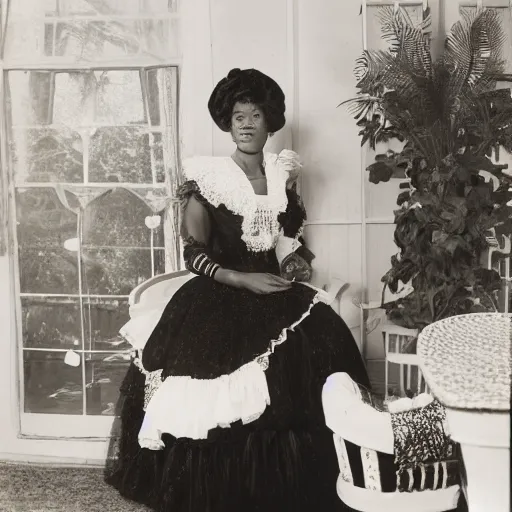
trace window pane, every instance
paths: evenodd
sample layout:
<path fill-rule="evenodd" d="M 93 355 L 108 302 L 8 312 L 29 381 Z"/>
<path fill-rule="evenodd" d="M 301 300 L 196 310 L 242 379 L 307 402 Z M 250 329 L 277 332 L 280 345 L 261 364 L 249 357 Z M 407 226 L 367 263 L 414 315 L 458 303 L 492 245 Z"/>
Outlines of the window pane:
<path fill-rule="evenodd" d="M 55 47 L 51 49 L 53 51 L 47 56 L 72 57 L 76 59 L 94 59 L 95 54 L 103 57 L 115 58 L 139 53 L 140 47 L 139 37 L 137 37 L 137 24 L 135 20 L 103 21 L 88 21 L 77 19 L 56 23 Z"/>
<path fill-rule="evenodd" d="M 165 273 L 165 250 L 163 249 L 156 249 L 153 251 L 154 255 L 154 275 L 159 275 Z"/>
<path fill-rule="evenodd" d="M 60 0 L 59 5 L 59 14 L 68 16 L 89 15 L 100 15 L 121 14 L 138 14 L 138 0 Z"/>
<path fill-rule="evenodd" d="M 51 101 L 52 75 L 50 72 L 28 71 L 12 71 L 8 73 L 8 87 L 9 91 L 8 100 L 9 106 L 11 113 L 11 121 L 14 126 L 21 125 L 44 125 L 49 123 L 51 119 L 50 105 Z"/>
<path fill-rule="evenodd" d="M 119 335 L 119 329 L 129 321 L 129 307 L 127 299 L 117 299 L 89 298 L 84 301 L 85 349 L 91 351 L 100 350 L 104 351 L 113 350 L 130 350 L 130 345 Z"/>
<path fill-rule="evenodd" d="M 75 367 L 67 365 L 64 361 L 65 353 L 59 352 L 24 351 L 24 385 L 25 405 L 24 409 L 26 413 L 82 414 L 83 408 L 82 371 L 80 366 Z"/>
<path fill-rule="evenodd" d="M 61 349 L 71 349 L 80 350 L 82 346 L 81 325 L 79 302 L 78 298 L 25 297 L 21 298 L 22 307 L 23 347 L 36 348 Z"/>
<path fill-rule="evenodd" d="M 57 11 L 57 0 L 17 0 L 9 2 L 9 17 L 7 27 L 5 46 L 5 56 L 8 58 L 19 58 L 23 56 L 40 56 L 44 47 L 44 33 L 42 29 L 44 26 L 44 17 L 50 15 L 55 15 Z"/>
<path fill-rule="evenodd" d="M 78 281 L 78 266 L 76 253 L 70 252 L 64 249 L 33 249 L 19 248 L 19 257 L 20 288 L 22 293 L 67 294 L 78 294 L 79 290 Z"/>
<path fill-rule="evenodd" d="M 152 183 L 152 152 L 151 147 L 155 144 L 154 137 L 143 128 L 131 127 L 109 127 L 96 129 L 91 137 L 90 146 L 89 180 L 93 182 L 111 182 Z"/>
<path fill-rule="evenodd" d="M 16 203 L 17 239 L 19 248 L 64 248 L 66 241 L 77 236 L 77 216 L 62 204 L 53 188 L 35 188 L 25 189 L 21 188 L 16 190 Z"/>
<path fill-rule="evenodd" d="M 83 227 L 83 244 L 87 247 L 102 247 L 106 246 L 115 247 L 150 247 L 151 230 L 146 226 L 146 218 L 153 215 L 151 209 L 138 197 L 133 193 L 125 189 L 116 189 L 91 202 L 85 210 Z M 163 226 L 160 221 L 160 226 L 154 230 L 153 247 L 164 247 Z"/>
<path fill-rule="evenodd" d="M 74 131 L 63 127 L 58 129 L 49 128 L 33 129 L 24 130 L 19 128 L 14 130 L 14 146 L 15 178 L 17 183 L 38 182 L 83 182 L 83 145 L 80 135 Z"/>
<path fill-rule="evenodd" d="M 43 19 L 33 18 L 20 21 L 10 21 L 6 41 L 6 54 L 12 59 L 33 62 L 38 58 L 54 57 L 74 62 L 86 61 L 91 62 L 121 58 L 153 52 L 152 58 L 163 59 L 178 56 L 178 47 L 177 20 L 158 20 L 159 29 L 153 24 L 134 19 L 102 20 L 95 21 L 88 19 L 72 19 L 56 22 Z M 155 33 L 150 32 L 155 26 Z"/>
<path fill-rule="evenodd" d="M 96 86 L 95 75 L 91 72 L 72 72 L 70 73 L 56 73 L 55 78 L 55 91 L 53 109 L 53 122 L 56 124 L 63 124 L 67 126 L 78 126 L 90 124 L 93 120 L 93 107 L 95 98 Z"/>
<path fill-rule="evenodd" d="M 146 124 L 139 71 L 123 70 L 121 71 L 97 71 L 62 73 L 57 73 L 55 80 L 55 95 L 53 111 L 54 123 L 60 123 L 70 126 L 90 125 L 94 123 L 115 124 Z"/>
<path fill-rule="evenodd" d="M 140 35 L 140 53 L 152 55 L 156 55 L 162 58 L 166 58 L 178 56 L 179 48 L 179 27 L 177 19 L 149 19 L 147 20 L 139 20 L 137 24 Z"/>
<path fill-rule="evenodd" d="M 162 183 L 166 182 L 166 176 L 164 160 L 163 141 L 161 133 L 152 133 L 152 139 L 153 143 L 151 147 L 152 153 L 151 152 L 152 161 L 152 165 L 157 183 Z"/>
<path fill-rule="evenodd" d="M 150 54 L 154 57 L 163 58 L 178 56 L 178 22 L 174 19 L 127 19 L 121 18 L 109 20 L 95 20 L 77 18 L 55 23 L 55 46 L 45 46 L 46 56 L 68 57 L 74 60 L 80 60 L 97 61 L 103 59 L 113 59 L 142 54 Z"/>
<path fill-rule="evenodd" d="M 133 123 L 144 124 L 146 121 L 144 112 L 140 73 L 132 70 L 125 70 L 121 71 L 105 71 L 97 76 L 98 89 L 98 103 L 96 115 L 96 121 L 101 123 L 122 124 L 129 124 Z"/>
<path fill-rule="evenodd" d="M 35 348 L 64 349 L 71 349 L 80 350 L 82 346 L 80 311 L 78 298 L 22 297 L 22 315 L 24 347 Z"/>
<path fill-rule="evenodd" d="M 147 249 L 83 249 L 84 283 L 84 293 L 103 295 L 128 295 L 138 285 L 151 277 L 151 252 Z"/>
<path fill-rule="evenodd" d="M 141 10 L 142 13 L 153 14 L 164 14 L 167 12 L 176 12 L 177 8 L 177 0 L 140 0 Z"/>
<path fill-rule="evenodd" d="M 156 126 L 160 126 L 160 90 L 158 76 L 158 69 L 153 69 L 146 72 L 148 102 L 149 116 L 151 125 Z"/>
<path fill-rule="evenodd" d="M 130 362 L 128 356 L 117 353 L 108 354 L 103 353 L 99 354 L 86 354 L 87 415 L 114 415 L 114 409 L 119 397 L 119 390 L 128 369 Z"/>

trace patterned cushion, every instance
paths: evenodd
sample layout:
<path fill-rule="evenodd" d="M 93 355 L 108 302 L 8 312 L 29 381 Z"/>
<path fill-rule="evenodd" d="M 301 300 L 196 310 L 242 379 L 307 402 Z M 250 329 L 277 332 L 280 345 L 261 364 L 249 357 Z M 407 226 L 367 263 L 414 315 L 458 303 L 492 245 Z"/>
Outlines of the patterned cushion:
<path fill-rule="evenodd" d="M 450 460 L 440 462 L 422 463 L 401 473 L 392 455 L 358 446 L 335 435 L 335 442 L 343 480 L 355 486 L 381 492 L 407 492 L 444 489 L 460 483 L 460 475 L 459 460 L 455 457 Z"/>
<path fill-rule="evenodd" d="M 330 377 L 324 388 L 324 405 L 327 425 L 335 432 L 334 439 L 343 480 L 357 487 L 386 493 L 444 489 L 460 483 L 460 464 L 459 447 L 449 440 L 445 432 L 445 412 L 441 404 L 430 397 L 423 396 L 414 401 L 408 399 L 408 405 L 416 408 L 394 413 L 389 412 L 388 404 L 383 398 L 356 384 L 345 374 L 338 374 Z M 374 441 L 383 435 L 384 426 L 391 433 L 389 445 Z M 405 400 L 401 407 L 408 407 Z M 368 425 L 370 417 L 374 422 Z"/>

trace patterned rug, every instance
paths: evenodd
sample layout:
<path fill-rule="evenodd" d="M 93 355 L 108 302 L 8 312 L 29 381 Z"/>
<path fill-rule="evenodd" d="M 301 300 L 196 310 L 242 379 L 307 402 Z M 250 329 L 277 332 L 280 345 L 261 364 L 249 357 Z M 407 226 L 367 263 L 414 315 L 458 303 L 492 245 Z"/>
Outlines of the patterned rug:
<path fill-rule="evenodd" d="M 120 497 L 115 490 L 106 485 L 103 481 L 101 469 L 93 468 L 61 468 L 42 466 L 4 464 L 0 463 L 0 512 L 145 512 L 149 510 L 140 505 L 129 502 Z"/>

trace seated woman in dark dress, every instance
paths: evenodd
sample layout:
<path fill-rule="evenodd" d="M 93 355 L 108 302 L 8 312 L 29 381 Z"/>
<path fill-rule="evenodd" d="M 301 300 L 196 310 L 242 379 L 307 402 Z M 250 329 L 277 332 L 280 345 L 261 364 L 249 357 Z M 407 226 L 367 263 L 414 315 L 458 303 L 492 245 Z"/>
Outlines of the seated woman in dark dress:
<path fill-rule="evenodd" d="M 320 392 L 329 374 L 346 371 L 358 383 L 369 386 L 365 366 L 349 328 L 329 306 L 321 302 L 318 291 L 298 281 L 309 278 L 308 254 L 301 236 L 306 215 L 295 186 L 300 166 L 297 154 L 286 150 L 277 155 L 262 152 L 268 137 L 285 125 L 284 93 L 272 79 L 256 70 L 233 70 L 216 87 L 209 102 L 210 113 L 221 130 L 231 133 L 236 149 L 231 157 L 195 157 L 183 163 L 186 181 L 179 192 L 183 200 L 182 234 L 185 246 L 184 256 L 188 270 L 198 275 L 180 288 L 167 305 L 159 321 L 132 363 L 121 389 L 118 424 L 112 440 L 105 478 L 125 496 L 159 511 L 186 512 L 298 512 L 347 510 L 336 495 L 336 482 L 339 472 L 331 434 L 325 425 Z M 275 249 L 284 244 L 292 254 L 282 262 Z"/>

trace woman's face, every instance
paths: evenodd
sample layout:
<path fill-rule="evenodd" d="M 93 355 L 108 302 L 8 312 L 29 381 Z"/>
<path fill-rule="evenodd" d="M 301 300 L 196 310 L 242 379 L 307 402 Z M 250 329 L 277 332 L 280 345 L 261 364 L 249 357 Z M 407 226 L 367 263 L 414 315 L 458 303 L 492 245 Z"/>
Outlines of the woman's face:
<path fill-rule="evenodd" d="M 268 137 L 268 133 L 263 112 L 258 106 L 251 103 L 241 103 L 239 102 L 234 105 L 231 122 L 231 132 L 233 139 L 236 144 L 238 149 L 244 153 L 255 154 L 262 151 Z"/>

